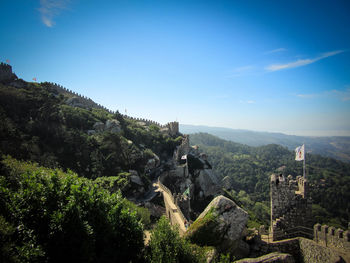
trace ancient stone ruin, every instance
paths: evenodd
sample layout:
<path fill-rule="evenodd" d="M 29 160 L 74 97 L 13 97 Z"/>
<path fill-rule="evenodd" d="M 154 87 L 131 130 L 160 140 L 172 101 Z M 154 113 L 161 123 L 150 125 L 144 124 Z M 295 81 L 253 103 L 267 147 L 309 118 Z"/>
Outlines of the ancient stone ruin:
<path fill-rule="evenodd" d="M 271 233 L 274 241 L 295 237 L 312 237 L 312 213 L 311 200 L 307 197 L 308 187 L 308 181 L 300 176 L 294 181 L 291 175 L 286 178 L 282 174 L 278 175 L 272 174 L 270 182 L 271 208 Z"/>
<path fill-rule="evenodd" d="M 5 83 L 13 81 L 17 79 L 17 77 L 12 71 L 12 67 L 8 64 L 4 63 L 0 63 L 0 81 L 1 83 Z"/>

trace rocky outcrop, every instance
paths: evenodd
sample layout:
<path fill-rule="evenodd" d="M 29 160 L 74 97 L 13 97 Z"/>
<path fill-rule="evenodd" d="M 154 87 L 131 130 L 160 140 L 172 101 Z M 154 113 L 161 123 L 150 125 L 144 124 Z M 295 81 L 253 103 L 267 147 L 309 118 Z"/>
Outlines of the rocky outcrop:
<path fill-rule="evenodd" d="M 93 129 L 98 132 L 102 132 L 105 128 L 105 127 L 104 123 L 99 121 L 100 122 L 96 122 L 93 126 Z"/>
<path fill-rule="evenodd" d="M 133 170 L 129 170 L 130 176 L 130 181 L 138 185 L 143 186 L 144 184 L 139 176 L 137 171 Z"/>
<path fill-rule="evenodd" d="M 146 202 L 145 205 L 145 206 L 150 212 L 151 216 L 156 217 L 154 218 L 159 218 L 165 214 L 166 212 L 166 211 L 164 207 L 150 202 Z"/>
<path fill-rule="evenodd" d="M 108 119 L 104 125 L 104 123 L 99 121 L 97 122 L 93 125 L 93 129 L 87 131 L 89 135 L 92 135 L 101 132 L 108 131 L 113 133 L 117 133 L 121 132 L 121 127 L 119 121 L 115 119 Z"/>
<path fill-rule="evenodd" d="M 200 192 L 199 191 L 200 195 L 204 195 L 205 197 L 210 196 L 212 196 L 219 192 L 221 188 L 219 186 L 217 183 L 217 182 L 216 178 L 211 169 L 205 169 L 201 170 L 198 177 L 197 177 L 195 181 L 196 185 L 200 187 L 201 191 Z"/>
<path fill-rule="evenodd" d="M 119 133 L 121 130 L 120 124 L 118 120 L 114 119 L 109 119 L 111 120 L 107 120 L 105 126 L 105 130 L 108 131 L 112 132 L 113 133 Z"/>
<path fill-rule="evenodd" d="M 236 261 L 233 262 L 237 263 L 294 263 L 295 261 L 293 257 L 289 254 L 275 252 L 256 258 L 249 258 L 243 259 Z"/>
<path fill-rule="evenodd" d="M 187 233 L 188 238 L 193 242 L 199 245 L 210 246 L 215 246 L 219 251 L 230 252 L 240 258 L 249 255 L 249 246 L 243 240 L 244 230 L 246 229 L 246 225 L 248 218 L 248 213 L 238 206 L 231 200 L 223 196 L 219 196 L 212 200 L 212 201 L 202 213 L 190 227 Z"/>
<path fill-rule="evenodd" d="M 79 97 L 71 97 L 66 100 L 66 104 L 73 107 L 86 108 L 90 108 L 85 104 L 83 99 Z"/>
<path fill-rule="evenodd" d="M 159 167 L 160 163 L 160 159 L 157 155 L 153 153 L 153 158 L 148 159 L 147 163 L 145 167 L 145 171 L 149 171 L 158 167 Z"/>

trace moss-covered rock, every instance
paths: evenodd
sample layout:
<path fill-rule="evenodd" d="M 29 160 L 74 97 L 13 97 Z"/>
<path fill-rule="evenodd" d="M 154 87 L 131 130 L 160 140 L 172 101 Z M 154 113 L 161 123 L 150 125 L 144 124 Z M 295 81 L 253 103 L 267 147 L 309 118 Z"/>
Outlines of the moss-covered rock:
<path fill-rule="evenodd" d="M 186 235 L 188 239 L 192 242 L 202 246 L 215 246 L 220 251 L 227 251 L 232 252 L 238 255 L 243 255 L 248 251 L 242 242 L 242 237 L 248 218 L 248 213 L 238 206 L 231 200 L 223 196 L 219 196 L 212 200 L 212 201 L 197 219 L 189 228 Z"/>

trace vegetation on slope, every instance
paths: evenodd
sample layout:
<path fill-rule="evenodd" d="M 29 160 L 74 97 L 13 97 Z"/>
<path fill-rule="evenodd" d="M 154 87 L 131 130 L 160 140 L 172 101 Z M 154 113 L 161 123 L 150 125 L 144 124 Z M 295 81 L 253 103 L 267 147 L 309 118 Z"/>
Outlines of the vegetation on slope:
<path fill-rule="evenodd" d="M 9 154 L 17 159 L 34 161 L 46 167 L 69 169 L 84 177 L 93 179 L 103 176 L 117 176 L 126 177 L 122 173 L 127 172 L 131 169 L 143 174 L 145 165 L 154 153 L 161 157 L 171 156 L 175 147 L 182 140 L 170 137 L 160 132 L 158 126 L 142 126 L 132 120 L 125 119 L 118 113 L 113 115 L 104 110 L 92 108 L 88 109 L 73 107 L 66 104 L 67 97 L 55 94 L 51 88 L 45 84 L 27 83 L 24 88 L 17 88 L 0 84 L 0 153 Z M 104 131 L 89 135 L 87 131 L 93 129 L 93 125 L 97 122 L 105 122 L 112 119 L 120 121 L 121 132 Z"/>
<path fill-rule="evenodd" d="M 187 239 L 180 237 L 176 226 L 171 226 L 169 221 L 163 216 L 152 230 L 149 245 L 144 248 L 143 237 L 143 226 L 149 219 L 149 214 L 145 216 L 145 210 L 137 207 L 129 201 L 121 197 L 120 193 L 111 193 L 97 184 L 93 180 L 80 177 L 70 171 L 66 173 L 58 169 L 45 168 L 29 162 L 21 162 L 9 157 L 1 159 L 0 171 L 0 262 L 7 262 L 171 262 L 206 262 L 206 255 L 212 248 L 191 244 Z M 218 255 L 216 262 L 221 262 L 222 256 Z"/>
<path fill-rule="evenodd" d="M 200 133 L 190 135 L 191 144 L 199 145 L 202 150 L 206 152 L 215 172 L 223 178 L 229 177 L 231 186 L 230 193 L 234 198 L 238 200 L 259 219 L 265 223 L 269 221 L 268 213 L 269 201 L 269 176 L 282 166 L 286 166 L 283 174 L 296 176 L 302 174 L 302 162 L 296 162 L 294 152 L 288 150 L 288 149 L 278 145 L 269 145 L 258 147 L 252 147 L 224 140 L 208 134 Z M 335 159 L 322 157 L 318 155 L 306 154 L 307 171 L 307 175 L 310 185 L 310 194 L 313 201 L 313 214 L 315 222 L 326 223 L 336 226 L 346 228 L 350 217 L 350 164 L 344 163 Z"/>
<path fill-rule="evenodd" d="M 79 177 L 71 172 L 65 173 L 57 169 L 53 170 L 29 163 L 20 162 L 10 158 L 6 158 L 1 162 L 0 185 L 0 204 L 1 262 L 114 262 L 118 261 L 125 262 L 138 260 L 143 248 L 143 229 L 138 217 L 135 213 L 131 213 L 128 205 L 120 194 L 112 194 L 88 179 Z"/>

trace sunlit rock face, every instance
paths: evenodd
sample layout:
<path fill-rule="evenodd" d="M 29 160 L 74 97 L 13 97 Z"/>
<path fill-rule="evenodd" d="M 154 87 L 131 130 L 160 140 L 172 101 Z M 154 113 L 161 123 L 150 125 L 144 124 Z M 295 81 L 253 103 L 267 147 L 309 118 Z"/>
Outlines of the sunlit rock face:
<path fill-rule="evenodd" d="M 187 234 L 191 241 L 200 245 L 216 246 L 219 251 L 228 251 L 240 257 L 243 257 L 249 254 L 249 246 L 242 241 L 243 236 L 245 231 L 248 218 L 248 213 L 237 205 L 231 200 L 221 195 L 213 199 L 213 200 L 190 227 Z"/>

